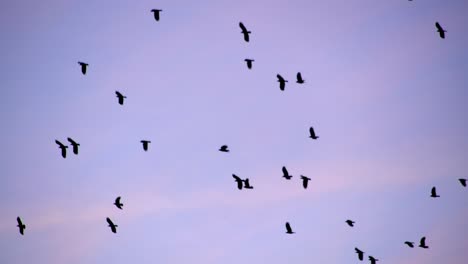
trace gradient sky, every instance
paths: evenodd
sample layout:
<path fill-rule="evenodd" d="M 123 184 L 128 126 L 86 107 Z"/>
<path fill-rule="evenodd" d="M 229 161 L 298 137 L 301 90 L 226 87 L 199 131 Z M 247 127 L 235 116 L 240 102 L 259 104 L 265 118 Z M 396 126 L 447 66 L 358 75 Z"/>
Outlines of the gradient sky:
<path fill-rule="evenodd" d="M 468 2 L 464 0 L 386 0 L 268 1 L 236 0 L 184 1 L 64 0 L 20 0 L 0 2 L 1 57 L 0 76 L 2 99 L 0 106 L 1 133 L 0 180 L 0 263 L 70 264 L 125 263 L 272 263 L 359 263 L 353 247 L 358 247 L 386 263 L 411 264 L 466 264 L 468 257 L 468 190 L 459 184 L 457 178 L 468 178 L 468 102 Z M 64 142 L 70 136 L 81 144 L 80 154 L 62 158 L 54 139 Z M 256 189 L 237 191 L 232 174 L 249 179 Z M 416 242 L 425 235 L 430 249 L 410 249 L 402 243 L 407 240 Z M 244 42 L 238 24 L 240 20 L 252 31 L 250 43 Z M 439 38 L 434 24 L 437 20 L 448 31 L 445 41 Z M 15 217 L 21 216 L 27 227 L 24 236 L 19 235 Z M 289 80 L 284 93 L 278 87 L 277 72 Z M 290 182 L 281 178 L 281 166 L 286 166 L 294 177 Z M 112 234 L 104 218 L 109 217 L 119 226 L 117 234 Z M 301 188 L 300 174 L 313 178 L 307 190 Z M 313 126 L 320 137 L 316 142 L 308 138 L 308 127 Z M 116 89 L 128 97 L 123 107 L 117 104 Z M 112 205 L 116 197 L 121 195 L 125 210 L 120 211 Z M 307 84 L 299 86 L 294 81 L 296 72 L 301 71 Z M 86 77 L 81 74 L 77 60 L 90 64 Z M 160 22 L 156 22 L 149 10 L 163 8 Z M 288 220 L 297 234 L 286 236 L 284 225 Z M 429 198 L 431 186 L 437 186 L 441 199 Z M 148 153 L 142 150 L 141 139 L 152 140 Z M 244 58 L 255 58 L 252 71 L 246 68 Z M 230 145 L 230 154 L 216 151 L 223 144 Z M 349 228 L 343 221 L 354 219 L 357 227 Z"/>

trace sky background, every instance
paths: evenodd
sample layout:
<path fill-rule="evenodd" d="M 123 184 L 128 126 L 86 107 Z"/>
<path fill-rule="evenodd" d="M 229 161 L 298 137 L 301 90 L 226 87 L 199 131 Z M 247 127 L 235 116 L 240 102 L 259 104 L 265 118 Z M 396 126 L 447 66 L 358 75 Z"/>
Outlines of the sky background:
<path fill-rule="evenodd" d="M 2 99 L 0 106 L 1 135 L 0 174 L 0 263 L 72 264 L 85 263 L 226 263 L 359 263 L 353 248 L 358 247 L 382 263 L 417 264 L 465 264 L 468 258 L 468 190 L 460 185 L 457 178 L 468 178 L 468 118 L 468 2 L 464 0 L 319 1 L 303 0 L 130 1 L 118 0 L 42 1 L 20 0 L 0 2 L 1 57 L 0 80 Z M 79 156 L 70 153 L 63 160 L 54 139 L 67 143 L 68 136 L 81 144 Z M 254 190 L 237 190 L 232 174 L 251 179 Z M 403 241 L 417 241 L 425 235 L 430 249 L 408 248 Z M 238 24 L 241 20 L 252 33 L 250 43 L 244 42 Z M 434 25 L 437 20 L 448 31 L 445 40 L 440 39 Z M 27 227 L 23 237 L 18 232 L 16 217 L 20 216 Z M 278 73 L 288 80 L 285 91 L 280 91 L 276 77 Z M 303 190 L 299 176 L 304 174 L 312 179 L 307 190 Z M 105 219 L 109 217 L 119 226 L 116 234 L 111 233 Z M 282 178 L 281 167 L 286 166 L 293 177 L 289 182 Z M 77 61 L 89 62 L 88 74 L 82 75 Z M 116 89 L 127 96 L 124 106 L 117 104 Z M 115 198 L 121 195 L 125 210 L 118 210 L 113 204 Z M 150 9 L 163 9 L 160 22 L 155 21 Z M 313 126 L 320 140 L 308 139 L 308 127 Z M 296 234 L 286 236 L 284 225 L 289 220 Z M 429 198 L 431 186 L 437 186 L 440 199 Z M 141 139 L 152 140 L 148 152 L 142 151 Z M 301 72 L 307 84 L 295 84 L 295 74 Z M 253 70 L 248 70 L 243 59 L 254 58 Z M 227 143 L 232 152 L 220 153 L 218 148 Z M 357 222 L 353 229 L 344 224 L 347 218 Z"/>

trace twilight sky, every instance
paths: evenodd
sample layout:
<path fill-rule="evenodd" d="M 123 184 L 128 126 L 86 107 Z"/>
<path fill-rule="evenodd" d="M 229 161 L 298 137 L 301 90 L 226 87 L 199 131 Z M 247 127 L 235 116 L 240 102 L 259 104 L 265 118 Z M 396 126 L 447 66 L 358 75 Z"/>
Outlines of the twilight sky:
<path fill-rule="evenodd" d="M 461 187 L 457 178 L 468 178 L 468 47 L 468 2 L 464 0 L 389 0 L 385 1 L 365 0 L 263 0 L 140 1 L 108 0 L 17 0 L 0 2 L 1 57 L 0 72 L 1 102 L 0 211 L 0 264 L 154 263 L 271 263 L 359 263 L 353 247 L 358 247 L 373 256 L 381 263 L 416 264 L 465 264 L 468 258 L 468 189 Z M 62 158 L 54 139 L 65 142 L 69 136 L 81 144 L 80 154 Z M 232 174 L 249 179 L 255 190 L 237 190 Z M 425 235 L 430 249 L 408 248 L 402 243 L 407 240 L 416 242 Z M 241 20 L 251 32 L 251 43 L 244 42 L 238 24 Z M 445 41 L 439 38 L 434 24 L 437 20 L 448 31 Z M 21 216 L 27 227 L 24 236 L 19 235 L 15 217 Z M 275 76 L 279 73 L 289 81 L 284 92 L 279 89 Z M 281 167 L 286 165 L 293 177 L 290 182 L 281 178 Z M 119 226 L 116 234 L 111 233 L 105 219 L 109 217 Z M 77 61 L 89 62 L 88 75 L 82 76 Z M 316 142 L 308 138 L 308 127 L 313 126 L 320 137 Z M 301 187 L 300 174 L 312 178 L 307 191 Z M 123 107 L 117 104 L 116 89 L 128 97 Z M 163 8 L 160 22 L 156 22 L 149 10 Z M 307 84 L 297 86 L 294 75 L 300 70 Z M 284 225 L 288 220 L 297 234 L 286 236 Z M 120 211 L 112 204 L 121 195 L 125 210 Z M 431 186 L 437 186 L 440 199 L 429 198 Z M 151 140 L 149 152 L 142 151 L 141 139 Z M 244 58 L 255 58 L 252 71 L 246 68 Z M 223 144 L 230 145 L 230 154 L 216 151 Z M 355 219 L 357 227 L 349 229 L 344 220 Z"/>

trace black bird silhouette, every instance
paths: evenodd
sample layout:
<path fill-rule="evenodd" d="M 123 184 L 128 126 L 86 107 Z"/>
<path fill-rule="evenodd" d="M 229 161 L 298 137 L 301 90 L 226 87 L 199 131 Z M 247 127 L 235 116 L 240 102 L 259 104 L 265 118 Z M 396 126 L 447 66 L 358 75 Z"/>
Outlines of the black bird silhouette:
<path fill-rule="evenodd" d="M 295 81 L 299 84 L 301 84 L 305 83 L 305 81 L 302 77 L 301 73 L 299 71 L 297 74 L 297 81 Z"/>
<path fill-rule="evenodd" d="M 116 233 L 116 227 L 118 227 L 118 225 L 115 225 L 108 216 L 106 219 L 107 223 L 108 221 L 109 227 L 110 227 L 112 232 L 115 233 Z"/>
<path fill-rule="evenodd" d="M 289 234 L 293 234 L 296 232 L 293 232 L 291 227 L 289 223 L 290 222 L 286 222 L 285 227 L 286 225 L 286 231 L 287 229 L 286 233 Z"/>
<path fill-rule="evenodd" d="M 66 158 L 66 149 L 69 148 L 60 142 L 61 141 L 55 140 L 56 144 L 58 144 L 60 149 L 61 149 L 61 154 L 63 158 Z"/>
<path fill-rule="evenodd" d="M 124 98 L 128 98 L 127 97 L 122 95 L 119 91 L 114 92 L 116 93 L 118 99 L 118 103 L 121 105 L 123 105 L 124 101 Z"/>
<path fill-rule="evenodd" d="M 310 135 L 309 137 L 315 140 L 319 138 L 319 136 L 316 136 L 315 132 L 313 127 L 310 127 L 309 131 Z"/>
<path fill-rule="evenodd" d="M 283 166 L 282 168 L 283 176 L 281 177 L 287 178 L 285 179 L 289 180 L 293 177 L 292 176 L 291 174 L 290 176 L 285 166 Z"/>
<path fill-rule="evenodd" d="M 23 224 L 19 216 L 17 218 L 17 223 L 18 223 L 17 227 L 19 228 L 19 231 L 21 235 L 24 235 L 24 229 L 26 229 L 26 225 Z"/>
<path fill-rule="evenodd" d="M 159 21 L 160 17 L 160 12 L 162 12 L 162 10 L 160 9 L 153 9 L 150 11 L 154 13 L 154 19 L 157 21 Z"/>
<path fill-rule="evenodd" d="M 247 177 L 244 181 L 243 179 L 244 183 L 244 188 L 249 189 L 253 189 L 254 187 L 250 185 L 249 180 Z"/>
<path fill-rule="evenodd" d="M 252 67 L 252 62 L 255 60 L 251 59 L 245 59 L 245 60 L 247 64 L 248 69 L 251 69 Z"/>
<path fill-rule="evenodd" d="M 301 179 L 303 180 L 303 185 L 304 189 L 307 189 L 308 183 L 311 179 L 305 176 L 301 175 Z"/>
<path fill-rule="evenodd" d="M 462 185 L 462 186 L 466 187 L 467 185 L 467 179 L 464 179 L 463 178 L 459 179 L 459 180 Z"/>
<path fill-rule="evenodd" d="M 362 261 L 364 256 L 364 252 L 360 250 L 356 247 L 355 250 L 358 255 L 359 260 L 361 260 Z"/>
<path fill-rule="evenodd" d="M 437 29 L 437 33 L 438 31 L 440 36 L 443 40 L 445 37 L 445 32 L 446 32 L 448 31 L 444 30 L 438 22 L 436 22 L 435 25 Z"/>
<path fill-rule="evenodd" d="M 88 64 L 83 62 L 78 62 L 79 65 L 81 65 L 81 71 L 83 75 L 85 75 L 87 70 Z"/>
<path fill-rule="evenodd" d="M 354 224 L 355 222 L 351 220 L 346 220 L 346 222 L 350 227 L 354 227 Z"/>
<path fill-rule="evenodd" d="M 219 151 L 224 152 L 229 152 L 228 147 L 227 145 L 224 145 L 220 147 Z"/>
<path fill-rule="evenodd" d="M 80 146 L 80 144 L 74 141 L 74 140 L 69 137 L 67 138 L 70 143 L 72 146 L 73 153 L 76 155 L 78 155 L 78 146 Z"/>
<path fill-rule="evenodd" d="M 249 35 L 251 32 L 252 31 L 248 31 L 242 22 L 240 22 L 239 25 L 242 30 L 241 34 L 242 33 L 244 37 L 244 40 L 247 42 L 249 42 Z"/>
<path fill-rule="evenodd" d="M 232 174 L 232 176 L 235 180 L 237 184 L 237 188 L 240 190 L 242 189 L 243 185 L 243 180 L 236 175 L 234 174 Z"/>
<path fill-rule="evenodd" d="M 376 260 L 373 256 L 369 256 L 369 261 L 370 259 L 371 264 L 377 264 L 375 263 L 379 260 L 377 258 Z"/>
<path fill-rule="evenodd" d="M 144 152 L 145 151 L 149 150 L 148 149 L 148 144 L 152 142 L 151 141 L 145 140 L 141 140 L 141 142 L 143 145 Z"/>
<path fill-rule="evenodd" d="M 405 241 L 405 244 L 409 246 L 411 248 L 415 247 L 414 246 L 414 242 Z"/>
<path fill-rule="evenodd" d="M 288 82 L 288 81 L 284 79 L 281 75 L 277 74 L 278 81 L 280 84 L 280 90 L 283 91 L 284 91 L 285 87 L 285 83 Z"/>
<path fill-rule="evenodd" d="M 431 197 L 434 198 L 440 197 L 441 196 L 437 195 L 436 191 L 436 187 L 433 187 L 431 191 Z"/>
<path fill-rule="evenodd" d="M 426 244 L 426 237 L 422 237 L 420 241 L 420 243 L 419 247 L 427 249 L 428 248 L 429 248 Z"/>
<path fill-rule="evenodd" d="M 117 197 L 114 203 L 114 205 L 118 208 L 122 210 L 123 208 L 122 209 L 123 204 L 120 202 L 121 198 L 120 196 L 118 197 Z"/>

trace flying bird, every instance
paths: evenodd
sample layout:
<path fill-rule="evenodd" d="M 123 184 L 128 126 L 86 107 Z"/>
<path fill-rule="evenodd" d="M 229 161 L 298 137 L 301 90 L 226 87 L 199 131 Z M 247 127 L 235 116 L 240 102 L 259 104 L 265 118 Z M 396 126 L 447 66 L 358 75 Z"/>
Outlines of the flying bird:
<path fill-rule="evenodd" d="M 244 181 L 243 179 L 244 183 L 244 188 L 249 189 L 253 189 L 254 187 L 250 185 L 249 180 L 247 177 Z"/>
<path fill-rule="evenodd" d="M 237 188 L 240 190 L 242 189 L 243 185 L 243 180 L 241 178 L 234 174 L 232 174 L 232 176 L 235 180 L 237 184 Z"/>
<path fill-rule="evenodd" d="M 288 81 L 284 79 L 281 75 L 277 74 L 278 81 L 280 84 L 280 90 L 283 91 L 284 91 L 285 87 L 285 83 L 288 82 Z"/>
<path fill-rule="evenodd" d="M 371 264 L 377 264 L 375 263 L 379 260 L 377 258 L 376 260 L 373 256 L 369 256 L 369 261 L 370 259 Z"/>
<path fill-rule="evenodd" d="M 60 149 L 61 149 L 61 154 L 63 158 L 66 158 L 66 149 L 69 148 L 60 142 L 61 141 L 55 140 L 56 144 L 58 144 Z"/>
<path fill-rule="evenodd" d="M 23 224 L 22 221 L 18 215 L 17 219 L 17 223 L 18 223 L 17 227 L 19 228 L 19 231 L 21 235 L 24 235 L 24 229 L 26 229 L 26 225 Z"/>
<path fill-rule="evenodd" d="M 239 25 L 242 30 L 241 34 L 242 33 L 244 37 L 244 40 L 247 42 L 249 42 L 249 35 L 251 32 L 252 31 L 248 31 L 242 22 L 240 22 Z"/>
<path fill-rule="evenodd" d="M 297 74 L 297 81 L 295 81 L 299 84 L 301 84 L 305 83 L 305 81 L 302 77 L 301 73 L 299 71 Z"/>
<path fill-rule="evenodd" d="M 405 244 L 409 246 L 411 248 L 415 247 L 414 246 L 414 242 L 405 241 Z"/>
<path fill-rule="evenodd" d="M 440 197 L 441 196 L 437 195 L 436 191 L 436 187 L 433 187 L 431 191 L 431 197 L 434 198 Z"/>
<path fill-rule="evenodd" d="M 281 177 L 287 178 L 285 179 L 289 180 L 293 177 L 292 176 L 291 174 L 290 176 L 285 166 L 283 166 L 282 168 L 283 176 Z"/>
<path fill-rule="evenodd" d="M 354 227 L 354 224 L 355 222 L 351 220 L 346 220 L 346 222 L 350 227 Z"/>
<path fill-rule="evenodd" d="M 422 237 L 420 241 L 420 243 L 419 247 L 427 249 L 428 248 L 429 248 L 426 244 L 426 237 Z"/>
<path fill-rule="evenodd" d="M 127 97 L 122 95 L 119 91 L 114 92 L 116 93 L 118 99 L 118 103 L 121 105 L 123 105 L 124 101 L 124 98 L 128 98 Z"/>
<path fill-rule="evenodd" d="M 85 75 L 87 70 L 88 64 L 83 62 L 78 62 L 78 63 L 81 67 L 81 71 L 83 75 Z"/>
<path fill-rule="evenodd" d="M 446 32 L 448 31 L 444 30 L 438 22 L 436 22 L 435 25 L 437 29 L 437 33 L 438 31 L 440 36 L 443 40 L 445 37 L 445 32 Z"/>
<path fill-rule="evenodd" d="M 247 64 L 248 69 L 251 69 L 252 67 L 252 62 L 255 60 L 251 59 L 245 59 L 245 60 Z"/>
<path fill-rule="evenodd" d="M 115 233 L 116 233 L 116 227 L 118 227 L 118 225 L 115 225 L 108 216 L 106 219 L 107 223 L 108 221 L 109 227 L 110 227 L 112 232 Z"/>
<path fill-rule="evenodd" d="M 359 260 L 361 260 L 362 261 L 364 256 L 364 252 L 360 250 L 357 248 L 355 248 L 355 250 L 358 255 Z"/>
<path fill-rule="evenodd" d="M 313 127 L 310 127 L 309 130 L 310 135 L 309 137 L 315 140 L 319 138 L 319 136 L 316 136 L 315 132 Z"/>
<path fill-rule="evenodd" d="M 308 183 L 311 179 L 305 176 L 301 175 L 301 179 L 303 180 L 303 185 L 304 189 L 307 189 Z"/>
<path fill-rule="evenodd" d="M 286 231 L 287 229 L 286 233 L 289 234 L 293 234 L 296 232 L 293 232 L 291 227 L 289 223 L 290 222 L 286 222 L 285 227 L 286 225 Z"/>
<path fill-rule="evenodd" d="M 154 13 L 154 19 L 157 21 L 161 20 L 160 19 L 160 12 L 162 12 L 162 10 L 160 9 L 153 9 L 150 11 Z"/>
<path fill-rule="evenodd" d="M 69 137 L 67 138 L 70 143 L 72 146 L 73 153 L 76 155 L 78 155 L 78 146 L 80 146 L 80 144 L 74 141 L 74 140 Z"/>
<path fill-rule="evenodd" d="M 152 142 L 151 141 L 145 140 L 141 140 L 141 142 L 143 145 L 144 152 L 145 151 L 149 150 L 148 149 L 148 144 Z"/>
<path fill-rule="evenodd" d="M 118 208 L 122 210 L 123 209 L 122 207 L 123 205 L 120 200 L 121 200 L 121 199 L 120 195 L 119 197 L 117 197 L 114 203 L 114 205 Z"/>
<path fill-rule="evenodd" d="M 467 179 L 464 179 L 463 178 L 459 179 L 459 180 L 462 185 L 462 186 L 466 187 L 467 185 Z"/>
<path fill-rule="evenodd" d="M 219 151 L 224 152 L 229 152 L 228 146 L 226 145 L 224 145 L 220 147 Z"/>

